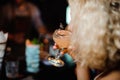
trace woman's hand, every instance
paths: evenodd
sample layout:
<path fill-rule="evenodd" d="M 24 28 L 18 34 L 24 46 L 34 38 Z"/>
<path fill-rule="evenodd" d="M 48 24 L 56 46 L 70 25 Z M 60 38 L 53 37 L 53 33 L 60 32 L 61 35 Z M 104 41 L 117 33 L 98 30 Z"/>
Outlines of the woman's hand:
<path fill-rule="evenodd" d="M 53 47 L 53 49 L 58 49 L 62 52 L 59 53 L 64 54 L 68 52 L 67 48 L 64 48 L 62 51 L 56 43 L 55 43 Z"/>
<path fill-rule="evenodd" d="M 63 51 L 62 49 L 60 53 L 64 55 L 66 53 L 67 53 L 71 56 L 74 57 L 72 53 L 71 54 L 72 48 L 73 47 L 67 47 L 69 48 L 65 48 Z M 53 49 L 60 49 L 58 45 L 55 43 L 53 47 Z"/>

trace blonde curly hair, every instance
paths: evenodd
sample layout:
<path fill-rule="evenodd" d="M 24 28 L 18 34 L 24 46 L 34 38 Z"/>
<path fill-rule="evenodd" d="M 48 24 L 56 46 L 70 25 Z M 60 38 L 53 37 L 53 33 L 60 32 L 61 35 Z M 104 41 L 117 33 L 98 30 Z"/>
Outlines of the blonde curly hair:
<path fill-rule="evenodd" d="M 73 49 L 70 53 L 74 55 L 73 58 L 74 58 L 76 62 L 80 62 L 81 64 L 81 66 L 88 66 L 91 68 L 102 69 L 106 67 L 114 65 L 118 66 L 118 62 L 120 62 L 120 0 L 68 0 L 69 3 L 71 11 L 71 21 L 69 25 L 69 26 L 72 31 L 71 44 L 69 45 L 73 47 Z"/>

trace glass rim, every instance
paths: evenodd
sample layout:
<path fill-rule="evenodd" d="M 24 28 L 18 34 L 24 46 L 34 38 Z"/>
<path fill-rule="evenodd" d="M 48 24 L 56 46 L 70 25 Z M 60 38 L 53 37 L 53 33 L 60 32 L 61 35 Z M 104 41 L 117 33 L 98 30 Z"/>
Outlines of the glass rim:
<path fill-rule="evenodd" d="M 69 30 L 62 30 L 58 29 L 54 31 L 53 36 L 54 37 L 62 37 L 60 36 L 67 37 L 71 37 L 69 35 L 71 35 L 73 33 Z M 68 33 L 68 35 L 62 34 L 58 33 L 58 31 L 64 31 Z"/>

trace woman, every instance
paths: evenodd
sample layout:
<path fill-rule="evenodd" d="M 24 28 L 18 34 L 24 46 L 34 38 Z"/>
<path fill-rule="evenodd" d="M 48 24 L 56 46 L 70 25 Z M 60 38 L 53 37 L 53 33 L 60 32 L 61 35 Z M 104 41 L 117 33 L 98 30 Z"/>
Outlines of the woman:
<path fill-rule="evenodd" d="M 82 67 L 87 67 L 91 69 L 96 69 L 102 72 L 95 80 L 120 80 L 120 76 L 119 78 L 120 72 L 120 31 L 120 5 L 120 1 L 118 0 L 98 0 L 100 1 L 94 0 L 69 0 L 69 4 L 72 12 L 71 13 L 71 21 L 69 25 L 70 26 L 74 27 L 74 29 L 72 29 L 71 43 L 70 47 L 71 45 L 73 48 L 73 49 L 70 53 L 75 55 L 73 57 L 78 64 L 77 65 L 77 74 L 78 80 L 82 80 L 79 76 L 82 73 L 78 70 Z M 89 73 L 86 72 L 88 71 L 87 69 L 83 69 L 86 73 L 88 77 Z M 85 80 L 90 80 L 86 78 L 87 79 L 82 79 Z M 74 47 L 75 45 L 75 49 Z M 112 76 L 113 75 L 115 76 Z"/>
<path fill-rule="evenodd" d="M 93 69 L 98 71 L 100 74 L 97 76 L 96 76 L 95 80 L 120 80 L 120 38 L 120 0 L 69 0 L 69 3 L 71 11 L 71 21 L 69 25 L 68 29 L 72 30 L 71 41 L 70 48 L 72 48 L 72 50 L 69 50 L 69 47 L 68 50 L 69 52 L 73 57 L 77 65 L 76 70 L 77 79 L 80 80 L 90 80 L 90 78 L 89 69 Z"/>

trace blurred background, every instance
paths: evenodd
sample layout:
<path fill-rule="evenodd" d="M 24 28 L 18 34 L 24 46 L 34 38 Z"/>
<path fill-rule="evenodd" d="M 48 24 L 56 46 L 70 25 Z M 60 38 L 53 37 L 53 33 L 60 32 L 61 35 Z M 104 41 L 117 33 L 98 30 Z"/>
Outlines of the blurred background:
<path fill-rule="evenodd" d="M 52 32 L 53 31 L 57 28 L 59 28 L 59 24 L 62 23 L 65 27 L 66 25 L 66 8 L 68 5 L 67 0 L 25 0 L 32 3 L 36 6 L 37 6 L 41 13 L 42 19 L 43 21 L 46 25 L 50 32 L 51 31 Z M 7 3 L 11 3 L 15 1 L 13 0 L 0 0 L 0 6 L 2 6 L 6 4 Z"/>
<path fill-rule="evenodd" d="M 66 54 L 62 57 L 62 59 L 65 63 L 66 64 L 62 67 L 56 67 L 50 64 L 46 59 L 49 55 L 55 56 L 55 55 L 57 51 L 53 49 L 54 42 L 52 38 L 52 35 L 54 31 L 60 27 L 60 23 L 62 23 L 63 27 L 66 28 L 70 20 L 69 14 L 69 10 L 67 0 L 0 0 L 0 31 L 7 32 L 8 34 L 8 40 L 6 44 L 6 49 L 4 50 L 5 54 L 1 59 L 2 59 L 1 65 L 2 63 L 2 67 L 0 70 L 0 80 L 76 80 L 75 69 L 76 66 L 70 55 Z"/>

